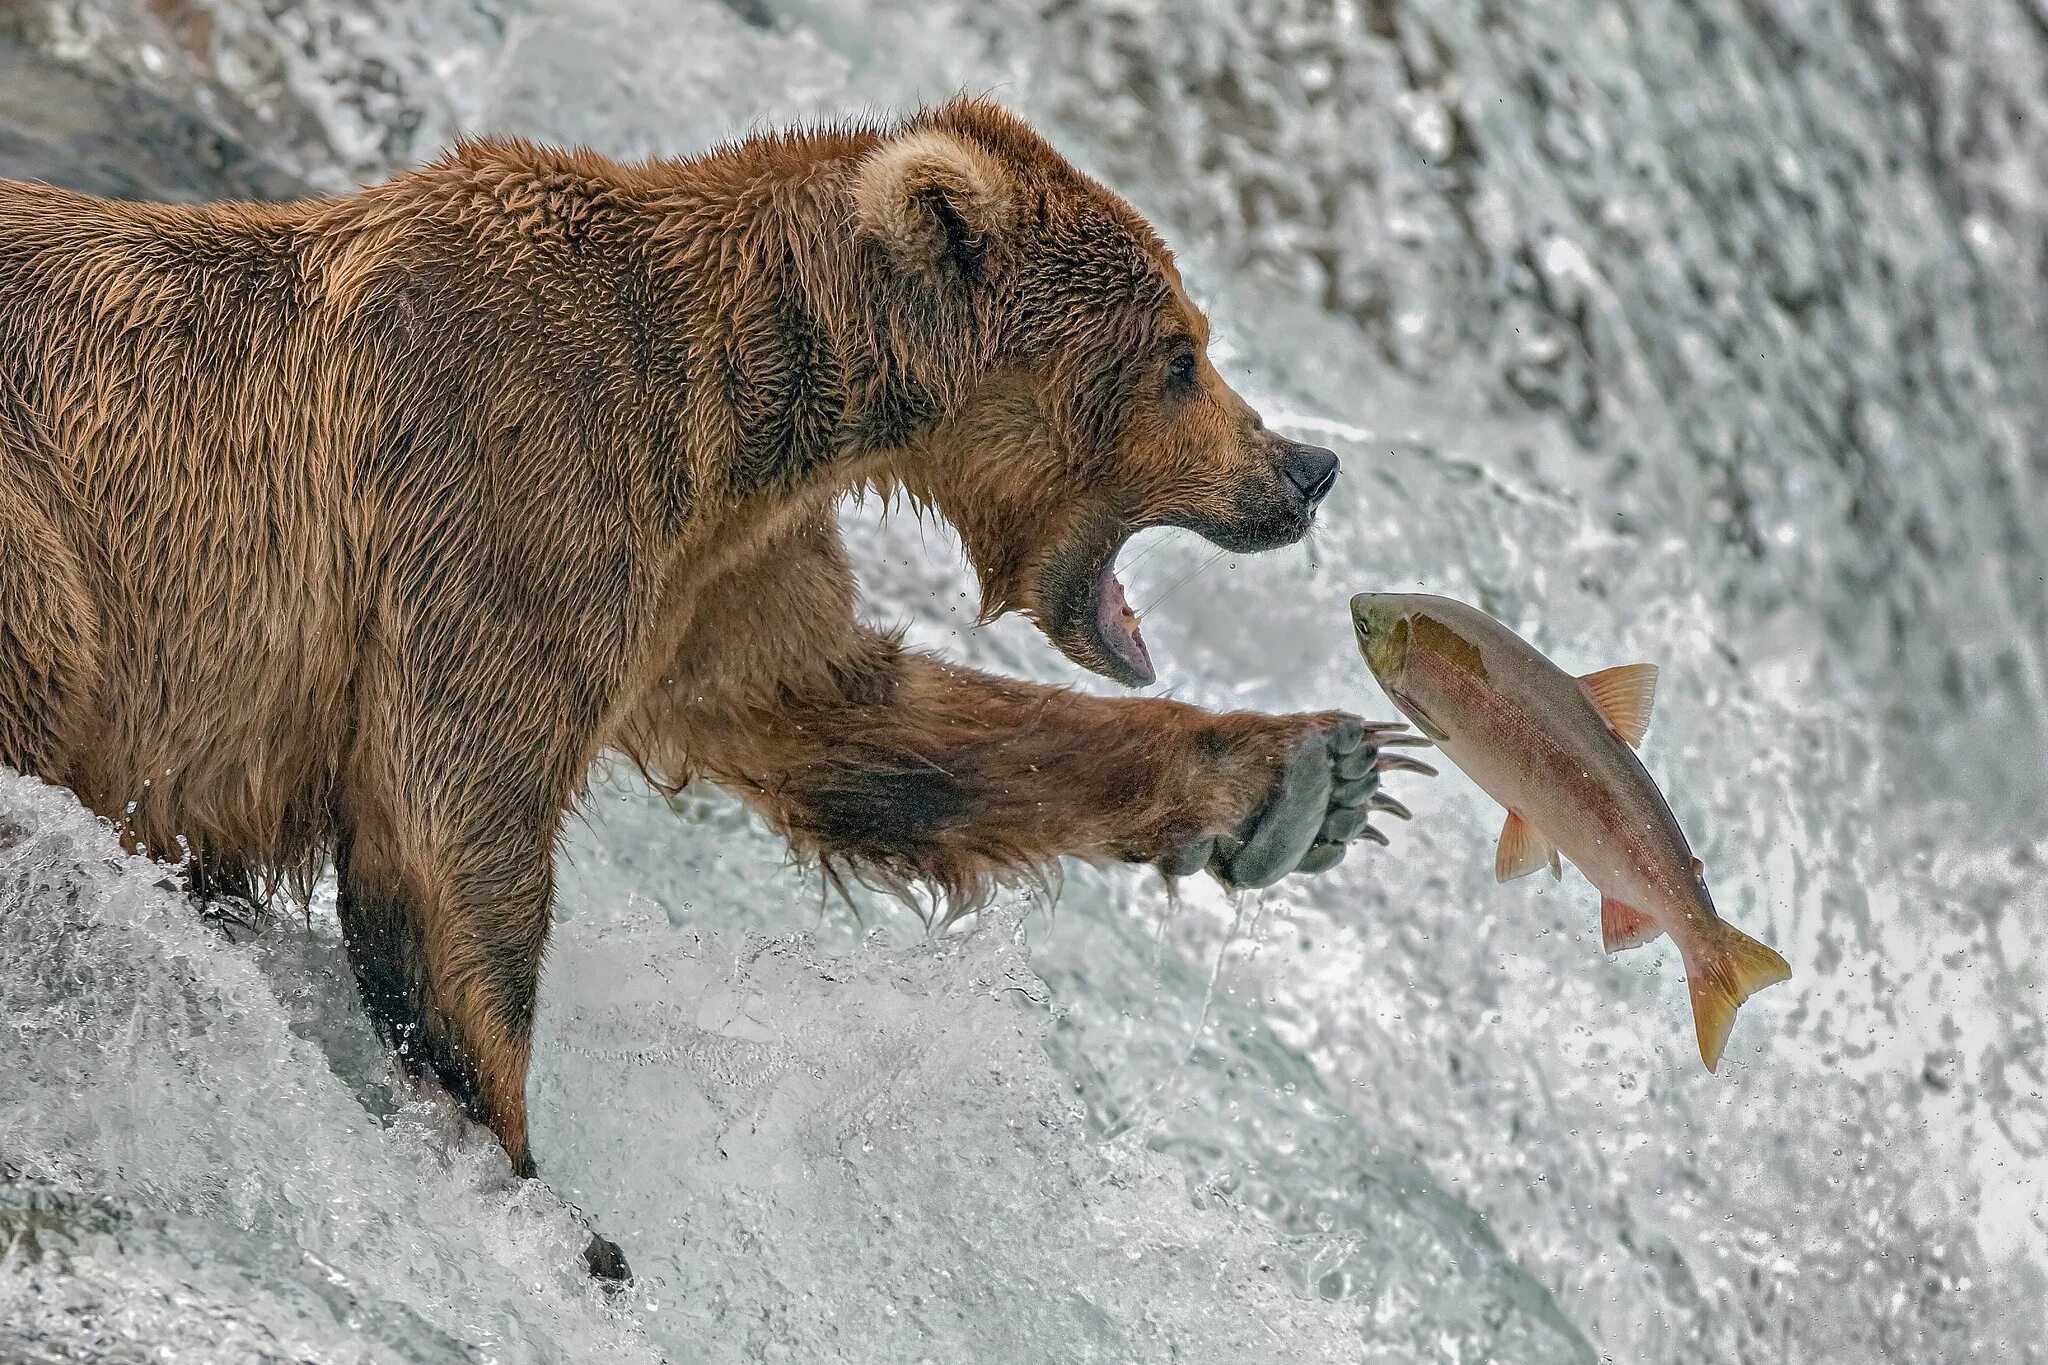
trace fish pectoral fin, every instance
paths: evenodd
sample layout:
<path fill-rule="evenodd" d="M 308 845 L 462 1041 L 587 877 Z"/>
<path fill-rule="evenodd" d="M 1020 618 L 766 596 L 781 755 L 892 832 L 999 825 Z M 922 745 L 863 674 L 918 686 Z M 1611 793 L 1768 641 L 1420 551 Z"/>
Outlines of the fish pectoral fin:
<path fill-rule="evenodd" d="M 1649 915 L 1622 901 L 1603 894 L 1600 910 L 1603 945 L 1606 952 L 1611 954 L 1641 946 L 1657 938 L 1663 931 Z"/>
<path fill-rule="evenodd" d="M 1618 736 L 1632 746 L 1639 746 L 1649 726 L 1658 675 L 1657 666 L 1650 664 L 1632 664 L 1602 670 L 1577 679 L 1582 691 Z"/>
<path fill-rule="evenodd" d="M 1555 875 L 1561 875 L 1558 851 L 1544 836 L 1518 814 L 1510 810 L 1497 845 L 1495 870 L 1497 882 L 1506 882 L 1535 872 L 1548 865 Z"/>
<path fill-rule="evenodd" d="M 1383 689 L 1426 737 L 1439 744 L 1448 741 L 1449 736 L 1412 697 L 1395 687 L 1383 684 Z"/>
<path fill-rule="evenodd" d="M 1686 971 L 1701 1058 L 1710 1072 L 1717 1070 L 1739 1005 L 1757 991 L 1790 978 L 1790 967 L 1778 953 L 1723 921 L 1714 920 L 1705 941 L 1686 951 Z"/>

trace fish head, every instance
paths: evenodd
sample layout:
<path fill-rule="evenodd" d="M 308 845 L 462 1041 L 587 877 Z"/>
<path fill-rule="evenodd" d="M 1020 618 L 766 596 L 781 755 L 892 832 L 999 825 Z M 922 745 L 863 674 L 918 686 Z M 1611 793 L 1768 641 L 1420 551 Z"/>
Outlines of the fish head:
<path fill-rule="evenodd" d="M 1356 640 L 1361 653 L 1374 675 L 1383 683 L 1398 679 L 1405 665 L 1412 636 L 1411 619 L 1414 597 L 1404 594 L 1362 593 L 1352 597 L 1350 605 Z"/>
<path fill-rule="evenodd" d="M 1369 594 L 1356 595 L 1351 602 L 1354 630 L 1361 653 L 1388 698 L 1429 738 L 1441 744 L 1451 738 L 1445 723 L 1456 711 L 1445 704 L 1441 695 L 1444 684 L 1458 674 L 1484 679 L 1487 673 L 1482 650 L 1460 631 L 1462 604 L 1428 594 Z"/>

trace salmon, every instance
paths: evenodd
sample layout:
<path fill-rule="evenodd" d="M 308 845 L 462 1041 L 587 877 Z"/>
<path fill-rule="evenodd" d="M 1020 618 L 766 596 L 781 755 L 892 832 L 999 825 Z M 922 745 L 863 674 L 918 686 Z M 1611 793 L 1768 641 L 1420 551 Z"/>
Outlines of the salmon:
<path fill-rule="evenodd" d="M 1718 917 L 1703 872 L 1660 790 L 1635 753 L 1648 727 L 1658 675 L 1654 665 L 1632 664 L 1573 678 L 1492 617 L 1468 605 L 1435 595 L 1359 594 L 1350 604 L 1360 650 L 1389 700 L 1507 813 L 1495 855 L 1496 879 L 1504 882 L 1548 867 L 1555 878 L 1568 858 L 1600 892 L 1602 945 L 1613 954 L 1669 934 L 1683 957 L 1700 1054 L 1709 1072 L 1716 1070 L 1740 1004 L 1758 990 L 1790 978 L 1790 968 L 1778 953 Z"/>

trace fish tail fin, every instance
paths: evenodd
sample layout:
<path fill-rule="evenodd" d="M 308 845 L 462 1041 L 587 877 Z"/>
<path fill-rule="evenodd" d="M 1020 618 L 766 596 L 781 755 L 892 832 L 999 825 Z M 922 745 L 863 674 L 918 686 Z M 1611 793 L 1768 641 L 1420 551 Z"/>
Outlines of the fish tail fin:
<path fill-rule="evenodd" d="M 1700 1054 L 1709 1072 L 1716 1070 L 1740 1004 L 1761 989 L 1789 979 L 1790 967 L 1776 951 L 1725 922 L 1716 920 L 1701 942 L 1686 953 L 1686 968 Z"/>

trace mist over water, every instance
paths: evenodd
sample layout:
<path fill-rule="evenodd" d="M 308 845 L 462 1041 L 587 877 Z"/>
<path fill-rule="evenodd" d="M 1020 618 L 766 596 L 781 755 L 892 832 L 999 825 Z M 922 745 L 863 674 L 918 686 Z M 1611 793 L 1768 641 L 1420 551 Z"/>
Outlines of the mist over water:
<path fill-rule="evenodd" d="M 536 1149 L 554 1189 L 627 1246 L 641 1282 L 610 1303 L 576 1276 L 574 1218 L 392 1076 L 352 997 L 330 912 L 228 944 L 58 793 L 9 779 L 0 799 L 0 1344 L 19 1353 L 97 1342 L 326 1359 L 951 1359 L 1940 1362 L 2042 1359 L 2048 1132 L 2040 951 L 2048 944 L 2048 331 L 2043 331 L 2048 27 L 2028 4 L 1474 3 L 728 3 L 79 3 L 37 11 L 43 49 L 166 95 L 301 180 L 335 189 L 433 153 L 458 131 L 514 132 L 631 155 L 686 153 L 769 122 L 887 109 L 969 86 L 1012 104 L 1159 222 L 1218 329 L 1217 361 L 1277 428 L 1338 449 L 1346 469 L 1306 547 L 1248 559 L 1154 532 L 1122 556 L 1167 692 L 1214 706 L 1390 712 L 1352 650 L 1343 603 L 1360 589 L 1441 591 L 1491 610 L 1574 673 L 1641 659 L 1664 670 L 1644 756 L 1703 860 L 1721 913 L 1786 955 L 1795 977 L 1745 1006 L 1719 1077 L 1699 1069 L 1676 951 L 1600 952 L 1596 893 L 1579 877 L 1492 883 L 1499 811 L 1459 775 L 1390 784 L 1417 817 L 1330 874 L 1238 901 L 1191 882 L 1175 902 L 1149 873 L 1069 867 L 1052 913 L 1006 903 L 966 941 L 927 944 L 913 915 L 874 899 L 858 925 L 747 816 L 715 794 L 665 802 L 620 776 L 601 782 L 568 852 L 534 1071 Z M 943 531 L 858 508 L 847 519 L 871 615 L 969 664 L 1096 689 L 1016 621 L 975 629 L 973 584 Z"/>

